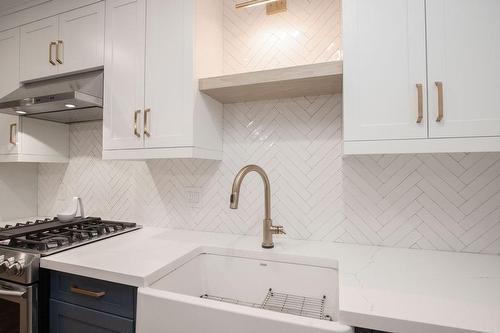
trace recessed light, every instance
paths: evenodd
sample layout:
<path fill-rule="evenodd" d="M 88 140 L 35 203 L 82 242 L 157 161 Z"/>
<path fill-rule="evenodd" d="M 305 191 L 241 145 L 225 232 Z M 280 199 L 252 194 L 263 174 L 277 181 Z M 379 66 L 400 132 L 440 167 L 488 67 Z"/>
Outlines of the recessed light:
<path fill-rule="evenodd" d="M 72 104 L 65 104 L 65 107 L 68 108 L 76 108 L 76 105 Z"/>
<path fill-rule="evenodd" d="M 17 110 L 16 113 L 20 115 L 22 115 L 26 114 L 26 112 L 21 110 Z"/>

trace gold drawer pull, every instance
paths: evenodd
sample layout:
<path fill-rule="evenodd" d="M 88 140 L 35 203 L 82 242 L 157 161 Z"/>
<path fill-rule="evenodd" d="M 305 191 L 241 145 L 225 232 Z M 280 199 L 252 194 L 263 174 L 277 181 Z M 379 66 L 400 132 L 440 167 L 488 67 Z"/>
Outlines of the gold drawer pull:
<path fill-rule="evenodd" d="M 439 81 L 438 80 L 435 84 L 437 88 L 438 92 L 438 115 L 436 121 L 437 122 L 441 122 L 444 116 L 444 111 L 443 92 L 443 83 Z"/>
<path fill-rule="evenodd" d="M 56 60 L 59 64 L 63 64 L 63 61 L 60 56 L 60 49 L 64 47 L 62 39 L 57 41 L 56 50 Z"/>
<path fill-rule="evenodd" d="M 136 110 L 134 113 L 134 135 L 138 137 L 139 138 L 141 137 L 139 132 L 138 129 L 138 119 L 139 115 L 141 112 L 141 110 Z"/>
<path fill-rule="evenodd" d="M 56 63 L 53 59 L 53 46 L 56 46 L 57 49 L 57 43 L 55 42 L 50 42 L 49 47 L 49 63 L 55 66 L 56 64 Z"/>
<path fill-rule="evenodd" d="M 10 125 L 10 131 L 9 140 L 10 144 L 17 145 L 17 124 L 15 123 Z M 16 135 L 14 135 L 14 134 L 14 129 L 16 133 Z"/>
<path fill-rule="evenodd" d="M 85 296 L 98 299 L 104 297 L 106 294 L 106 292 L 102 291 L 91 291 L 79 288 L 76 286 L 71 286 L 70 289 L 71 292 L 76 294 Z"/>
<path fill-rule="evenodd" d="M 423 85 L 421 84 L 416 84 L 418 96 L 418 113 L 416 122 L 419 124 L 422 122 L 423 118 Z"/>
<path fill-rule="evenodd" d="M 144 114 L 144 135 L 148 137 L 150 137 L 151 134 L 149 129 L 148 122 L 149 124 L 148 117 L 148 116 L 151 111 L 151 109 L 147 108 L 149 109 L 145 109 Z"/>

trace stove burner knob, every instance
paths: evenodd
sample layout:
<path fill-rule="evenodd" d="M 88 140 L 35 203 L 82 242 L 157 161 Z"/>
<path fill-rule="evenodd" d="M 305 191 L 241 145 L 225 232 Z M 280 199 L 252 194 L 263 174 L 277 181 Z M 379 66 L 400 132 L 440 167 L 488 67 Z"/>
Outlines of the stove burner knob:
<path fill-rule="evenodd" d="M 23 274 L 24 268 L 23 263 L 21 262 L 15 262 L 11 265 L 10 266 L 8 272 L 9 275 L 20 276 Z"/>
<path fill-rule="evenodd" d="M 0 263 L 0 273 L 2 273 L 8 271 L 12 263 L 13 264 L 15 260 L 12 256 L 11 258 L 5 259 L 7 260 L 2 260 Z"/>
<path fill-rule="evenodd" d="M 8 261 L 2 261 L 0 264 L 0 273 L 6 272 L 10 265 L 9 265 Z"/>

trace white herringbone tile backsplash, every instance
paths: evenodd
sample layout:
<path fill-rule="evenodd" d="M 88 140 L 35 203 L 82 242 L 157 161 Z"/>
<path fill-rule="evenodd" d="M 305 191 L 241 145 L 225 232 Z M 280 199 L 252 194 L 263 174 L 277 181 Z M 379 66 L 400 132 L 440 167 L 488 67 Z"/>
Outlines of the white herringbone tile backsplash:
<path fill-rule="evenodd" d="M 233 177 L 242 166 L 255 162 L 268 170 L 272 183 L 273 217 L 276 223 L 284 224 L 290 238 L 416 248 L 500 254 L 500 153 L 409 155 L 390 155 L 343 157 L 341 151 L 341 97 L 337 95 L 226 105 L 224 118 L 224 157 L 222 162 L 195 160 L 165 160 L 129 162 L 101 161 L 101 122 L 71 125 L 71 162 L 67 165 L 41 164 L 39 168 L 39 215 L 55 215 L 62 207 L 65 199 L 74 195 L 83 196 L 88 214 L 113 219 L 135 221 L 148 225 L 206 231 L 258 235 L 261 231 L 263 208 L 262 185 L 259 176 L 249 175 L 242 188 L 240 209 L 230 210 L 228 201 Z M 200 192 L 199 202 L 192 204 L 186 197 L 191 192 Z"/>
<path fill-rule="evenodd" d="M 263 212 L 263 187 L 259 177 L 251 174 L 243 185 L 240 206 L 236 211 L 229 209 L 229 197 L 233 177 L 242 166 L 251 163 L 259 164 L 268 171 L 272 183 L 273 217 L 276 223 L 285 225 L 290 238 L 415 248 L 500 254 L 500 153 L 409 155 L 391 155 L 342 157 L 341 112 L 341 95 L 335 95 L 226 105 L 224 113 L 224 157 L 222 162 L 191 160 L 167 160 L 128 162 L 106 162 L 101 160 L 102 126 L 100 122 L 71 125 L 71 162 L 67 165 L 41 164 L 39 168 L 39 215 L 55 215 L 63 206 L 64 200 L 75 195 L 83 197 L 88 214 L 112 219 L 136 221 L 142 224 L 194 230 L 256 235 L 261 233 Z M 266 17 L 264 6 L 237 11 L 233 8 L 236 0 L 224 0 L 224 50 L 225 72 L 230 73 L 336 60 L 341 58 L 340 0 L 288 0 L 288 12 Z M 199 195 L 198 202 L 188 199 Z"/>
<path fill-rule="evenodd" d="M 265 15 L 265 6 L 258 6 L 240 10 L 236 10 L 234 5 L 242 0 L 224 0 L 224 70 L 227 74 L 323 62 L 342 59 L 341 30 L 340 18 L 341 14 L 340 0 L 287 0 L 288 10 L 283 13 L 269 16 Z"/>

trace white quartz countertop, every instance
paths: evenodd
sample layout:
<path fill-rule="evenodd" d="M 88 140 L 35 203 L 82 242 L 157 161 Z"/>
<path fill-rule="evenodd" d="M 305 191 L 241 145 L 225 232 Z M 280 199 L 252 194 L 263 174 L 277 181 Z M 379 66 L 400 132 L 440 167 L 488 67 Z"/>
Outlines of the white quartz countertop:
<path fill-rule="evenodd" d="M 147 227 L 143 229 L 46 257 L 41 260 L 41 266 L 45 268 L 144 288 L 162 277 L 176 264 L 176 260 L 201 246 L 211 246 L 256 251 L 271 251 L 295 255 L 321 257 L 339 260 L 340 290 L 340 322 L 351 326 L 364 327 L 392 332 L 418 333 L 449 332 L 491 332 L 500 333 L 500 256 L 468 254 L 376 247 L 333 243 L 289 240 L 283 237 L 276 237 L 276 247 L 271 250 L 265 250 L 260 247 L 261 238 L 223 234 L 174 230 Z"/>

